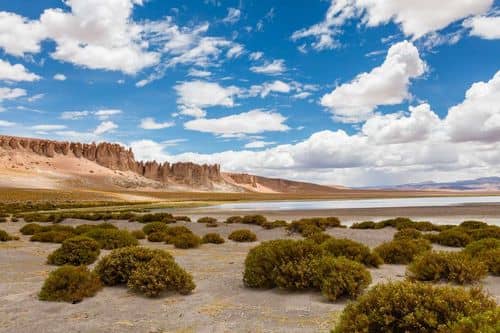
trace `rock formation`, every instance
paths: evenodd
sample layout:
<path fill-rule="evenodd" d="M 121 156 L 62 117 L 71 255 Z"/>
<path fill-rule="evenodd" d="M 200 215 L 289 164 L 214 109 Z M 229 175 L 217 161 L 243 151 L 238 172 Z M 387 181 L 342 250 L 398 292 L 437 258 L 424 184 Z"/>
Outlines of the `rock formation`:
<path fill-rule="evenodd" d="M 100 143 L 83 144 L 74 142 L 66 142 L 8 136 L 4 136 L 0 135 L 0 147 L 14 150 L 23 149 L 47 157 L 52 158 L 57 155 L 72 155 L 77 158 L 85 158 L 111 170 L 130 171 L 136 173 L 149 179 L 155 180 L 166 184 L 179 184 L 197 187 L 211 188 L 214 183 L 221 182 L 222 178 L 219 165 L 200 165 L 188 162 L 170 163 L 159 163 L 155 161 L 140 162 L 135 160 L 134 155 L 131 149 L 127 149 L 119 144 L 113 144 L 104 142 Z"/>

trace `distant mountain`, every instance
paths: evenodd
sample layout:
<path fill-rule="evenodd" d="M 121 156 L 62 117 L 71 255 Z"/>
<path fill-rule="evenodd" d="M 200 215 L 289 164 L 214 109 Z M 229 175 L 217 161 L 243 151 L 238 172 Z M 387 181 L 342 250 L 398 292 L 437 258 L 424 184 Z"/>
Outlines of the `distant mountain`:
<path fill-rule="evenodd" d="M 432 181 L 426 182 L 405 184 L 392 186 L 378 187 L 377 188 L 391 189 L 406 190 L 451 190 L 458 191 L 456 190 L 471 191 L 496 191 L 500 190 L 500 177 L 483 177 L 478 179 L 465 180 L 450 182 L 434 182 Z"/>

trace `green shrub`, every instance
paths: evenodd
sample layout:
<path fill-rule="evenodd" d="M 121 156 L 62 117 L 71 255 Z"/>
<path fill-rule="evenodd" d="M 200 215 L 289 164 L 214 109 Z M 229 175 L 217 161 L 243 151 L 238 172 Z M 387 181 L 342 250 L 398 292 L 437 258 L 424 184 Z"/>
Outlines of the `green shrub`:
<path fill-rule="evenodd" d="M 9 234 L 5 231 L 4 230 L 0 230 L 0 241 L 4 242 L 14 240 L 18 240 L 19 238 L 20 237 L 13 236 Z"/>
<path fill-rule="evenodd" d="M 69 238 L 73 237 L 76 235 L 72 232 L 64 231 L 43 231 L 45 232 L 41 232 L 35 233 L 32 237 L 31 235 L 30 241 L 42 242 L 55 243 L 61 243 L 65 240 Z"/>
<path fill-rule="evenodd" d="M 237 223 L 242 223 L 243 219 L 241 216 L 230 216 L 232 217 L 228 217 L 224 223 L 230 224 Z"/>
<path fill-rule="evenodd" d="M 378 224 L 372 221 L 362 221 L 364 222 L 360 222 L 352 224 L 351 227 L 353 229 L 378 229 Z"/>
<path fill-rule="evenodd" d="M 310 240 L 316 243 L 317 244 L 321 244 L 327 241 L 332 238 L 331 236 L 325 233 L 321 232 L 319 233 L 314 233 L 307 237 L 307 240 Z"/>
<path fill-rule="evenodd" d="M 464 252 L 474 257 L 479 255 L 483 252 L 488 250 L 500 248 L 500 241 L 499 239 L 491 238 L 487 238 L 476 241 L 470 243 L 465 247 Z"/>
<path fill-rule="evenodd" d="M 419 231 L 415 229 L 411 228 L 406 228 L 408 229 L 402 229 L 395 233 L 393 237 L 394 240 L 411 239 L 417 239 L 422 238 L 422 233 Z"/>
<path fill-rule="evenodd" d="M 145 223 L 156 222 L 160 221 L 165 223 L 169 222 L 173 220 L 175 223 L 175 220 L 172 214 L 166 213 L 147 213 L 149 214 L 137 215 L 132 218 L 133 221 L 136 221 L 140 223 Z"/>
<path fill-rule="evenodd" d="M 439 331 L 439 333 L 496 333 L 500 332 L 500 307 L 496 307 L 496 309 L 483 312 L 469 316 L 464 317 L 457 321 L 452 323 L 446 328 Z"/>
<path fill-rule="evenodd" d="M 245 224 L 249 224 L 258 225 L 260 226 L 266 223 L 267 221 L 266 217 L 265 217 L 261 215 L 247 215 L 242 217 L 241 223 Z"/>
<path fill-rule="evenodd" d="M 200 247 L 201 241 L 200 237 L 190 233 L 185 233 L 174 237 L 171 241 L 172 242 L 175 248 L 179 248 L 184 249 Z"/>
<path fill-rule="evenodd" d="M 407 267 L 407 273 L 410 279 L 422 281 L 439 281 L 443 280 L 461 284 L 465 284 L 480 281 L 487 273 L 487 266 L 482 262 L 473 258 L 466 254 L 461 252 L 439 252 L 429 251 L 415 258 L 413 262 Z"/>
<path fill-rule="evenodd" d="M 416 222 L 413 222 L 413 224 L 410 224 L 409 227 L 420 231 L 440 231 L 443 229 L 442 226 L 433 224 L 433 223 L 426 221 L 420 221 Z"/>
<path fill-rule="evenodd" d="M 147 237 L 148 241 L 153 242 L 162 242 L 166 241 L 169 236 L 164 232 L 154 232 L 147 235 Z"/>
<path fill-rule="evenodd" d="M 176 264 L 172 256 L 166 251 L 154 249 L 149 249 L 141 247 L 127 247 L 111 251 L 109 255 L 101 259 L 98 263 L 95 270 L 104 284 L 109 285 L 127 284 L 129 288 L 137 292 L 143 293 L 148 296 L 155 296 L 164 291 L 177 291 L 183 294 L 188 293 L 195 288 L 191 275 L 189 274 Z"/>
<path fill-rule="evenodd" d="M 478 259 L 482 261 L 488 267 L 488 271 L 492 274 L 496 276 L 500 276 L 500 248 L 495 248 L 497 249 L 493 249 L 481 252 L 478 256 Z"/>
<path fill-rule="evenodd" d="M 212 224 L 217 223 L 217 219 L 216 219 L 212 217 L 202 217 L 197 220 L 197 223 L 203 223 Z"/>
<path fill-rule="evenodd" d="M 145 225 L 142 230 L 146 235 L 148 235 L 152 233 L 165 232 L 169 229 L 168 225 L 162 222 L 152 222 Z"/>
<path fill-rule="evenodd" d="M 488 224 L 484 222 L 480 221 L 479 221 L 467 220 L 469 221 L 465 221 L 460 224 L 459 227 L 467 229 L 479 229 L 483 228 L 488 227 Z"/>
<path fill-rule="evenodd" d="M 361 263 L 367 266 L 374 267 L 378 267 L 383 263 L 382 259 L 378 255 L 371 252 L 370 248 L 363 244 L 353 241 L 349 239 L 341 239 L 331 238 L 323 243 L 321 247 L 326 254 L 331 256 L 338 257 L 344 257 L 351 260 Z"/>
<path fill-rule="evenodd" d="M 399 229 L 408 228 L 406 227 L 411 227 L 415 222 L 409 218 L 405 217 L 397 217 L 395 218 L 389 219 L 378 222 L 378 224 L 382 226 L 382 228 L 385 227 L 391 227 Z"/>
<path fill-rule="evenodd" d="M 456 228 L 452 228 L 454 229 L 450 229 L 442 231 L 437 235 L 436 242 L 441 245 L 455 247 L 464 247 L 473 240 L 467 233 L 466 233 Z"/>
<path fill-rule="evenodd" d="M 164 239 L 167 244 L 173 244 L 173 240 L 180 235 L 185 234 L 193 234 L 191 230 L 188 228 L 184 226 L 176 226 L 172 227 L 169 227 L 165 232 L 165 239 Z"/>
<path fill-rule="evenodd" d="M 76 227 L 75 228 L 75 233 L 79 235 L 86 233 L 91 230 L 96 229 L 118 229 L 117 227 L 110 223 L 103 223 L 99 224 L 83 224 Z"/>
<path fill-rule="evenodd" d="M 301 229 L 300 233 L 303 237 L 307 238 L 315 234 L 319 233 L 323 233 L 324 229 L 321 228 L 313 224 L 306 224 L 301 227 Z"/>
<path fill-rule="evenodd" d="M 264 229 L 268 229 L 268 230 L 277 228 L 284 227 L 288 226 L 288 223 L 286 221 L 282 220 L 276 220 L 272 222 L 267 222 L 261 225 Z"/>
<path fill-rule="evenodd" d="M 61 246 L 48 256 L 47 264 L 56 265 L 65 265 L 65 264 L 77 266 L 82 265 L 87 265 L 93 263 L 98 258 L 100 251 L 99 244 L 93 239 L 83 236 L 78 236 L 69 238 L 64 241 Z"/>
<path fill-rule="evenodd" d="M 277 287 L 287 289 L 308 289 L 315 287 L 314 273 L 312 269 L 313 265 L 313 261 L 321 257 L 322 253 L 320 246 L 310 241 L 306 241 L 300 240 L 298 241 L 282 239 L 263 242 L 250 250 L 245 260 L 245 267 L 243 280 L 245 285 L 252 288 L 272 288 Z"/>
<path fill-rule="evenodd" d="M 432 249 L 429 241 L 423 239 L 415 240 L 395 240 L 381 244 L 373 250 L 377 254 L 382 258 L 385 263 L 392 264 L 407 264 L 411 262 L 415 256 L 423 252 Z"/>
<path fill-rule="evenodd" d="M 224 238 L 223 238 L 217 233 L 208 233 L 202 237 L 202 243 L 223 244 L 225 242 Z"/>
<path fill-rule="evenodd" d="M 493 238 L 500 239 L 500 227 L 496 226 L 489 226 L 484 228 L 472 230 L 469 233 L 473 240 L 478 240 L 486 238 Z"/>
<path fill-rule="evenodd" d="M 124 247 L 137 245 L 138 243 L 137 239 L 133 236 L 126 230 L 104 229 L 94 229 L 84 234 L 84 235 L 93 239 L 97 241 L 102 249 L 106 249 L 109 250 Z"/>
<path fill-rule="evenodd" d="M 39 294 L 39 299 L 45 301 L 60 301 L 73 303 L 77 303 L 81 301 L 85 298 L 94 296 L 102 287 L 98 276 L 94 273 L 89 271 L 87 267 L 83 266 L 76 267 L 74 266 L 63 266 L 50 273 L 43 286 Z"/>
<path fill-rule="evenodd" d="M 176 221 L 180 221 L 191 222 L 191 218 L 187 216 L 175 216 L 172 218 Z"/>
<path fill-rule="evenodd" d="M 327 297 L 330 301 L 334 301 L 342 297 L 354 298 L 361 294 L 368 286 L 371 282 L 371 275 L 365 267 L 359 263 L 345 258 L 334 258 L 329 256 L 325 256 L 315 261 L 313 267 L 316 283 L 323 295 Z"/>
<path fill-rule="evenodd" d="M 333 332 L 338 333 L 369 332 L 400 333 L 407 332 L 432 333 L 438 331 L 450 323 L 456 322 L 465 316 L 472 316 L 486 311 L 495 309 L 495 301 L 478 289 L 467 289 L 458 287 L 442 286 L 435 286 L 427 284 L 403 281 L 377 285 L 361 296 L 354 302 L 347 305 L 342 314 L 340 320 Z"/>
<path fill-rule="evenodd" d="M 146 238 L 146 234 L 141 230 L 134 230 L 130 232 L 132 236 L 139 240 L 141 239 L 145 239 Z"/>
<path fill-rule="evenodd" d="M 228 237 L 229 239 L 234 241 L 237 242 L 253 242 L 257 240 L 256 234 L 247 229 L 239 229 L 241 230 L 236 230 L 231 233 Z"/>
<path fill-rule="evenodd" d="M 36 233 L 41 231 L 42 230 L 42 226 L 38 224 L 34 223 L 29 223 L 25 225 L 19 230 L 23 235 L 33 235 Z"/>
<path fill-rule="evenodd" d="M 326 218 L 306 218 L 294 221 L 287 225 L 287 230 L 293 233 L 299 233 L 304 235 L 304 229 L 309 229 L 309 232 L 315 228 L 317 230 L 323 231 L 329 228 L 338 227 L 342 227 L 339 219 L 335 217 L 328 217 Z"/>

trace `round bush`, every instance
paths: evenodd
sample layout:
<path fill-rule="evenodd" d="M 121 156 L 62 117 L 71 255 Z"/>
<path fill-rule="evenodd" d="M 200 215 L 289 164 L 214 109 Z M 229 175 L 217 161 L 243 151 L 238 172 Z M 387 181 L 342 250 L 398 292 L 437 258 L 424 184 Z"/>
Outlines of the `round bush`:
<path fill-rule="evenodd" d="M 167 244 L 173 244 L 173 240 L 178 236 L 184 234 L 193 234 L 193 232 L 188 228 L 184 226 L 176 226 L 172 227 L 169 227 L 165 232 L 165 239 L 164 239 Z"/>
<path fill-rule="evenodd" d="M 441 245 L 453 247 L 464 247 L 473 240 L 467 233 L 466 233 L 458 229 L 451 229 L 445 230 L 440 232 L 437 236 L 436 242 Z"/>
<path fill-rule="evenodd" d="M 257 240 L 256 234 L 247 229 L 239 229 L 241 230 L 236 230 L 231 233 L 228 237 L 229 239 L 234 241 L 237 242 L 253 242 Z"/>
<path fill-rule="evenodd" d="M 124 247 L 138 245 L 137 239 L 131 235 L 128 231 L 123 230 L 107 229 L 94 229 L 84 234 L 84 235 L 93 239 L 97 241 L 102 249 L 106 249 L 109 250 Z"/>
<path fill-rule="evenodd" d="M 4 242 L 13 240 L 17 240 L 20 238 L 18 237 L 12 236 L 5 231 L 4 230 L 0 230 L 0 241 Z"/>
<path fill-rule="evenodd" d="M 351 260 L 361 263 L 367 266 L 375 267 L 379 267 L 383 263 L 382 259 L 378 255 L 371 252 L 370 248 L 363 244 L 353 241 L 349 239 L 341 239 L 331 238 L 323 243 L 321 247 L 326 254 L 336 257 L 344 257 Z"/>
<path fill-rule="evenodd" d="M 287 289 L 306 289 L 315 287 L 315 276 L 313 270 L 313 261 L 322 256 L 322 249 L 315 243 L 310 241 L 278 240 L 274 240 L 264 242 L 250 250 L 245 260 L 245 267 L 243 280 L 245 285 L 252 288 L 272 288 L 277 287 Z"/>
<path fill-rule="evenodd" d="M 395 233 L 393 237 L 394 240 L 411 239 L 417 239 L 422 238 L 422 233 L 419 231 L 415 229 L 411 228 L 405 228 L 407 229 L 402 229 Z"/>
<path fill-rule="evenodd" d="M 42 242 L 53 243 L 61 243 L 65 240 L 69 238 L 73 237 L 76 235 L 72 232 L 64 231 L 43 231 L 45 232 L 41 232 L 35 233 L 32 237 L 31 235 L 30 241 Z"/>
<path fill-rule="evenodd" d="M 403 281 L 377 285 L 361 296 L 354 302 L 347 305 L 342 314 L 340 320 L 333 333 L 373 332 L 396 333 L 409 332 L 430 333 L 437 332 L 441 329 L 465 316 L 472 316 L 486 311 L 495 309 L 496 303 L 480 290 L 445 286 L 435 286 L 427 284 Z"/>
<path fill-rule="evenodd" d="M 423 239 L 415 240 L 396 240 L 389 242 L 384 243 L 380 245 L 374 249 L 374 253 L 378 254 L 382 258 L 385 263 L 392 264 L 407 264 L 411 262 L 415 256 L 423 252 L 432 249 L 429 241 Z"/>
<path fill-rule="evenodd" d="M 144 294 L 148 296 L 156 296 L 165 291 L 177 291 L 185 295 L 195 288 L 191 275 L 179 266 L 168 252 L 161 250 L 150 249 L 139 247 L 128 247 L 112 251 L 109 255 L 101 259 L 98 263 L 95 270 L 104 284 L 109 285 L 126 284 L 130 289 Z"/>
<path fill-rule="evenodd" d="M 323 229 L 316 225 L 312 224 L 304 224 L 301 228 L 300 233 L 303 237 L 307 238 L 315 234 L 319 233 L 323 233 L 324 229 Z"/>
<path fill-rule="evenodd" d="M 267 221 L 266 217 L 265 217 L 261 215 L 247 215 L 242 217 L 241 223 L 246 224 L 262 225 L 266 223 Z"/>
<path fill-rule="evenodd" d="M 172 242 L 175 248 L 179 248 L 183 249 L 194 248 L 198 247 L 201 243 L 201 238 L 193 234 L 185 233 L 184 233 L 173 238 L 171 242 Z"/>
<path fill-rule="evenodd" d="M 95 240 L 84 236 L 77 236 L 65 240 L 60 247 L 48 256 L 47 264 L 58 265 L 63 265 L 67 264 L 76 266 L 83 265 L 87 265 L 93 263 L 98 257 L 100 252 L 99 245 Z"/>
<path fill-rule="evenodd" d="M 284 227 L 288 226 L 288 223 L 286 221 L 282 220 L 276 220 L 272 222 L 267 222 L 261 225 L 264 229 L 268 229 L 268 230 L 277 228 Z"/>
<path fill-rule="evenodd" d="M 360 222 L 352 224 L 351 228 L 354 229 L 378 229 L 377 225 L 378 224 L 372 221 L 363 221 L 365 222 Z"/>
<path fill-rule="evenodd" d="M 202 217 L 197 220 L 197 223 L 203 223 L 212 224 L 217 223 L 217 219 L 216 219 L 212 217 Z"/>
<path fill-rule="evenodd" d="M 415 258 L 413 262 L 407 267 L 407 274 L 411 279 L 423 281 L 438 281 L 443 280 L 453 282 L 460 284 L 465 284 L 480 281 L 487 273 L 487 268 L 484 263 L 465 254 L 460 252 L 447 252 L 443 251 L 439 252 L 429 251 Z"/>
<path fill-rule="evenodd" d="M 23 235 L 33 235 L 38 232 L 42 231 L 42 226 L 38 224 L 34 223 L 28 223 L 21 228 L 20 231 Z"/>
<path fill-rule="evenodd" d="M 321 244 L 331 239 L 333 237 L 325 233 L 321 232 L 322 233 L 314 233 L 306 238 L 308 239 L 306 240 L 310 240 L 316 243 L 317 244 Z"/>
<path fill-rule="evenodd" d="M 208 233 L 202 237 L 202 243 L 223 244 L 225 242 L 224 238 L 223 238 L 217 233 Z"/>
<path fill-rule="evenodd" d="M 118 229 L 117 227 L 110 223 L 103 223 L 99 224 L 83 224 L 76 227 L 75 228 L 75 233 L 79 235 L 86 233 L 91 230 L 96 229 Z"/>
<path fill-rule="evenodd" d="M 152 234 L 150 233 L 166 232 L 169 228 L 167 224 L 163 222 L 153 222 L 146 224 L 143 228 L 143 232 L 147 235 Z"/>
<path fill-rule="evenodd" d="M 242 223 L 243 219 L 241 216 L 230 216 L 232 217 L 228 217 L 224 223 L 230 224 L 237 223 Z"/>
<path fill-rule="evenodd" d="M 496 249 L 487 250 L 480 253 L 477 258 L 484 263 L 488 267 L 488 271 L 492 274 L 496 276 L 500 276 L 500 248 L 496 248 Z"/>
<path fill-rule="evenodd" d="M 488 227 L 488 224 L 484 222 L 480 221 L 476 221 L 470 220 L 469 221 L 465 221 L 460 224 L 459 227 L 467 229 L 479 229 L 483 228 Z"/>
<path fill-rule="evenodd" d="M 488 226 L 488 227 L 477 229 L 471 230 L 469 233 L 473 240 L 478 240 L 486 238 L 491 238 L 500 239 L 500 227 L 496 226 Z"/>
<path fill-rule="evenodd" d="M 165 242 L 168 236 L 165 232 L 152 232 L 154 233 L 150 233 L 147 237 L 148 241 L 153 242 Z"/>
<path fill-rule="evenodd" d="M 49 274 L 39 294 L 39 299 L 45 301 L 60 301 L 73 303 L 77 303 L 81 301 L 85 298 L 94 296 L 102 287 L 99 277 L 94 273 L 89 271 L 87 267 L 83 266 L 62 266 Z"/>
<path fill-rule="evenodd" d="M 496 307 L 496 309 L 484 312 L 470 316 L 464 317 L 459 320 L 455 322 L 450 324 L 447 328 L 440 330 L 439 333 L 471 333 L 475 332 L 480 333 L 496 333 L 500 332 L 500 307 Z"/>
<path fill-rule="evenodd" d="M 145 239 L 146 238 L 146 234 L 141 230 L 134 230 L 130 232 L 132 236 L 139 240 L 141 239 Z"/>
<path fill-rule="evenodd" d="M 480 255 L 482 252 L 494 249 L 500 248 L 500 241 L 499 239 L 491 238 L 487 238 L 476 241 L 470 243 L 465 247 L 464 252 L 474 257 Z"/>
<path fill-rule="evenodd" d="M 361 264 L 345 258 L 334 258 L 329 256 L 325 256 L 315 262 L 314 269 L 316 283 L 323 295 L 327 297 L 330 301 L 334 301 L 342 297 L 354 298 L 361 294 L 368 286 L 371 282 L 371 276 L 367 269 Z"/>

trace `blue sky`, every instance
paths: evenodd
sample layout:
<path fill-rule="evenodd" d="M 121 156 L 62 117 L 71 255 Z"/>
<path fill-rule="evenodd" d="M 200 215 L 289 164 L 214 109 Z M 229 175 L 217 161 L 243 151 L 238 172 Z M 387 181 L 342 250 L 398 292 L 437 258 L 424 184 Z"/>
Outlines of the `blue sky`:
<path fill-rule="evenodd" d="M 438 4 L 432 1 L 404 2 L 395 0 L 255 1 L 68 0 L 0 1 L 0 133 L 76 141 L 113 141 L 132 147 L 137 158 L 175 161 L 186 160 L 202 163 L 221 163 L 223 170 L 246 172 L 333 184 L 356 186 L 405 183 L 431 180 L 440 181 L 498 175 L 500 121 L 500 2 L 491 0 L 460 0 Z"/>

